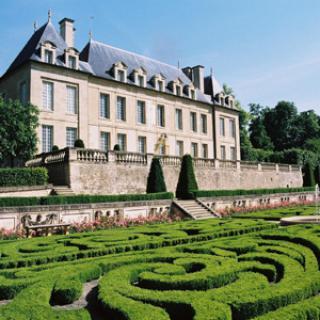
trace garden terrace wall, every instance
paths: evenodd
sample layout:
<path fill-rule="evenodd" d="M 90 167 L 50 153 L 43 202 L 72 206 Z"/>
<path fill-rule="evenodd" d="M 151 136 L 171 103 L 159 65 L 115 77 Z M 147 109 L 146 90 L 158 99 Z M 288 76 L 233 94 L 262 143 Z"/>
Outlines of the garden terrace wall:
<path fill-rule="evenodd" d="M 37 217 L 40 216 L 42 221 L 46 219 L 47 215 L 56 214 L 56 222 L 67 223 L 73 223 L 92 222 L 101 217 L 108 216 L 115 216 L 129 218 L 135 218 L 140 216 L 144 217 L 169 212 L 172 199 L 168 199 L 164 200 L 119 202 L 84 204 L 37 206 L 15 207 L 10 207 L 0 208 L 0 229 L 15 230 L 22 228 L 22 218 L 26 215 L 30 215 L 32 221 L 36 221 Z"/>
<path fill-rule="evenodd" d="M 222 210 L 234 208 L 249 208 L 265 206 L 275 206 L 286 203 L 293 203 L 312 202 L 315 200 L 315 196 L 314 192 L 309 191 L 307 192 L 277 193 L 275 194 L 257 195 L 221 196 L 213 197 L 203 197 L 197 198 L 213 210 Z"/>
<path fill-rule="evenodd" d="M 139 193 L 145 192 L 150 165 L 154 155 L 150 154 L 125 153 L 109 151 L 105 153 L 99 150 L 67 148 L 59 151 L 40 155 L 26 164 L 31 167 L 44 165 L 48 170 L 50 182 L 56 185 L 69 185 L 74 192 L 80 194 L 106 194 Z M 301 168 L 295 165 L 253 163 L 237 161 L 223 161 L 215 159 L 194 159 L 196 178 L 200 189 L 204 190 L 223 189 L 247 189 L 293 187 L 301 187 L 303 183 Z M 168 191 L 175 192 L 180 170 L 181 158 L 177 157 L 161 156 L 161 161 Z"/>

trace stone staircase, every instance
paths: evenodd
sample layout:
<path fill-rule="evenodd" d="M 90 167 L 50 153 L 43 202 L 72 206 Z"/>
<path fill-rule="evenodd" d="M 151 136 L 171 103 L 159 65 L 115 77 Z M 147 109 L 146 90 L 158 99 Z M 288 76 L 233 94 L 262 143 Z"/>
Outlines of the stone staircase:
<path fill-rule="evenodd" d="M 177 207 L 186 214 L 196 220 L 208 219 L 215 218 L 219 218 L 220 216 L 200 201 L 196 199 L 194 200 L 178 200 L 174 201 L 174 205 Z"/>
<path fill-rule="evenodd" d="M 71 188 L 67 186 L 54 186 L 52 192 L 54 195 L 69 196 L 75 195 L 75 194 Z"/>

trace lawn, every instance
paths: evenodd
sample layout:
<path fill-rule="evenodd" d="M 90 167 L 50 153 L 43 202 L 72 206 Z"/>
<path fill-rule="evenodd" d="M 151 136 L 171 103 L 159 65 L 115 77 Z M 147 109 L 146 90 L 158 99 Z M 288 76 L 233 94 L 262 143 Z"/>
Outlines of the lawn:
<path fill-rule="evenodd" d="M 80 320 L 99 319 L 122 320 L 195 320 L 296 319 L 320 319 L 320 275 L 319 271 L 320 255 L 320 228 L 316 226 L 298 226 L 282 228 L 261 219 L 214 219 L 203 221 L 187 221 L 175 223 L 134 227 L 60 236 L 0 242 L 0 319 L 21 320 L 43 320 L 47 319 Z"/>

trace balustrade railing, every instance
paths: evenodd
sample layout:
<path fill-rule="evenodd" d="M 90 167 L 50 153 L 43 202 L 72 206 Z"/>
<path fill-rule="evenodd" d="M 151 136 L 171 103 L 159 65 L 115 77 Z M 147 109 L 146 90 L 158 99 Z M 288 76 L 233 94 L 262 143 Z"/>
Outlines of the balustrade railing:
<path fill-rule="evenodd" d="M 123 152 L 115 152 L 115 158 L 116 162 L 121 163 L 137 163 L 147 165 L 148 161 L 147 160 L 147 156 L 148 155 L 139 153 Z"/>
<path fill-rule="evenodd" d="M 181 159 L 183 158 L 176 156 L 159 156 L 160 162 L 163 165 L 180 166 L 181 164 Z"/>
<path fill-rule="evenodd" d="M 103 163 L 108 162 L 108 153 L 100 150 L 88 149 L 76 149 L 77 155 L 77 161 L 88 162 Z"/>
<path fill-rule="evenodd" d="M 150 154 L 145 154 L 130 152 L 118 152 L 110 150 L 106 152 L 94 149 L 70 148 L 66 148 L 61 150 L 53 152 L 41 154 L 26 163 L 26 166 L 31 167 L 43 166 L 47 165 L 72 161 L 101 164 L 106 163 L 113 162 L 127 164 L 134 163 L 136 164 L 149 165 L 154 155 Z M 281 164 L 261 162 L 261 163 L 246 161 L 235 161 L 214 159 L 202 158 L 194 158 L 194 163 L 195 167 L 206 167 L 214 169 L 232 169 L 245 170 L 270 171 L 291 172 L 289 171 L 299 172 L 302 168 L 298 165 Z M 159 158 L 162 165 L 167 166 L 180 166 L 182 158 L 177 156 L 158 155 Z"/>

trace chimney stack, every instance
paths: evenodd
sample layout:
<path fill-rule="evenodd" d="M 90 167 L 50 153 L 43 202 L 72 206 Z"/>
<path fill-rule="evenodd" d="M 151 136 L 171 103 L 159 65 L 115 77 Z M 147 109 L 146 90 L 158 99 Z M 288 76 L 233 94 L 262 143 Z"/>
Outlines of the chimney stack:
<path fill-rule="evenodd" d="M 193 78 L 193 82 L 194 86 L 200 90 L 202 92 L 204 92 L 204 66 L 200 65 L 199 65 L 192 67 Z"/>
<path fill-rule="evenodd" d="M 59 22 L 60 26 L 60 33 L 63 38 L 65 41 L 68 47 L 74 47 L 74 34 L 75 30 L 73 24 L 74 24 L 74 20 L 68 18 L 64 18 Z"/>

